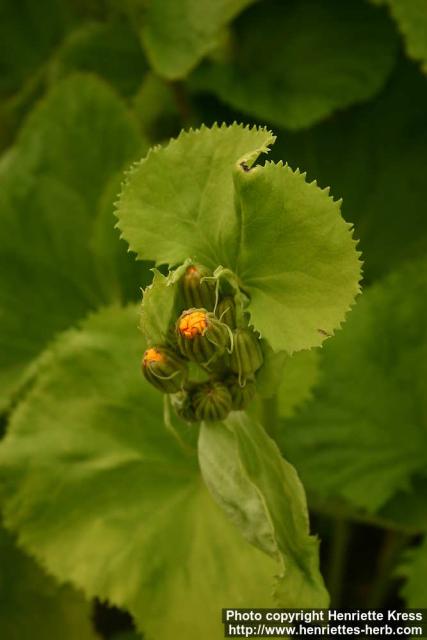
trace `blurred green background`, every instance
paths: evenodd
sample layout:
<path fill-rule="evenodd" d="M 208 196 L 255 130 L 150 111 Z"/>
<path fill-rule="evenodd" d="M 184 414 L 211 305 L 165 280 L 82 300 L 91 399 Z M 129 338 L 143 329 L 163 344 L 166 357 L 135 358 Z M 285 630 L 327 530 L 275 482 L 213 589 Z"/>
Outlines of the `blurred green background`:
<path fill-rule="evenodd" d="M 287 391 L 298 399 L 289 408 L 283 400 L 280 445 L 300 473 L 308 493 L 313 529 L 322 538 L 322 568 L 335 606 L 427 606 L 427 239 L 427 0 L 149 0 L 0 0 L 0 404 L 2 433 L 31 380 L 38 374 L 35 360 L 60 332 L 70 328 L 101 306 L 139 301 L 141 287 L 150 282 L 149 264 L 137 263 L 114 228 L 113 206 L 126 168 L 153 145 L 165 142 L 182 129 L 220 122 L 268 125 L 278 137 L 270 157 L 285 160 L 343 200 L 343 216 L 354 225 L 364 261 L 364 294 L 342 331 L 320 351 L 309 355 Z M 0 532 L 0 636 L 6 640 L 73 638 L 133 638 L 131 615 L 58 585 L 16 547 L 10 533 Z"/>

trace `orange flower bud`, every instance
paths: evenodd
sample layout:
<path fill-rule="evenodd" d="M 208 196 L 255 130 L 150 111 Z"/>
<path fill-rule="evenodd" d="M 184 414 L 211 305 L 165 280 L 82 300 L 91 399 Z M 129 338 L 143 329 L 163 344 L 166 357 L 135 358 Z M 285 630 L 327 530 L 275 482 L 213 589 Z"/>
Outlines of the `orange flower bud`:
<path fill-rule="evenodd" d="M 198 335 L 204 335 L 208 325 L 207 318 L 207 312 L 204 310 L 197 309 L 184 312 L 179 320 L 178 327 L 179 333 L 188 339 L 192 339 Z"/>
<path fill-rule="evenodd" d="M 223 323 L 219 321 L 214 314 L 203 309 L 190 309 L 183 312 L 177 322 L 176 328 L 179 348 L 182 354 L 189 359 L 202 364 L 206 364 L 211 362 L 217 357 L 223 354 L 227 346 L 231 341 L 228 327 Z"/>
<path fill-rule="evenodd" d="M 166 347 L 150 347 L 145 352 L 142 361 L 142 369 L 144 376 L 153 386 L 162 391 L 168 393 L 175 393 L 181 389 L 187 377 L 187 366 L 184 360 L 177 356 L 176 353 Z"/>
<path fill-rule="evenodd" d="M 155 348 L 148 348 L 144 354 L 143 361 L 143 366 L 145 367 L 154 362 L 163 362 L 164 360 L 164 355 L 162 352 Z"/>

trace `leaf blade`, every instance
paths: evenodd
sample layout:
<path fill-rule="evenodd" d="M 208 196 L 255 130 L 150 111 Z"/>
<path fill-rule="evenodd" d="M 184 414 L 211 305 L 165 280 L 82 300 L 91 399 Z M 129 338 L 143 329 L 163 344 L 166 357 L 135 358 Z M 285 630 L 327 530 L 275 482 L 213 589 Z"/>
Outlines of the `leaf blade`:
<path fill-rule="evenodd" d="M 183 132 L 166 147 L 152 149 L 148 156 L 131 170 L 119 200 L 117 212 L 119 221 L 118 226 L 131 248 L 140 258 L 153 260 L 158 264 L 174 265 L 183 262 L 189 257 L 214 269 L 220 264 L 233 264 L 236 250 L 234 236 L 237 223 L 234 212 L 233 186 L 231 176 L 231 169 L 241 156 L 251 154 L 256 158 L 260 153 L 266 153 L 274 138 L 268 130 L 233 125 L 232 127 L 215 126 L 210 129 L 203 127 L 197 131 Z"/>
<path fill-rule="evenodd" d="M 276 596 L 280 607 L 327 607 L 328 597 L 318 568 L 318 541 L 309 534 L 308 515 L 304 491 L 294 468 L 282 458 L 276 445 L 266 434 L 263 427 L 242 412 L 234 412 L 225 422 L 212 424 L 203 423 L 199 440 L 199 458 L 204 479 L 216 500 L 249 541 L 279 562 L 281 567 L 276 586 Z"/>
<path fill-rule="evenodd" d="M 340 203 L 332 200 L 328 190 L 321 190 L 315 182 L 307 183 L 303 174 L 291 170 L 288 165 L 267 163 L 247 171 L 236 168 L 234 176 L 241 217 L 241 236 L 238 274 L 250 298 L 248 309 L 255 327 L 268 341 L 275 351 L 285 350 L 289 353 L 319 345 L 340 325 L 360 289 L 359 284 L 361 268 L 355 242 L 352 237 L 352 227 L 340 217 Z"/>
<path fill-rule="evenodd" d="M 96 596 L 131 610 L 141 631 L 160 640 L 168 640 L 172 634 L 180 640 L 216 639 L 221 631 L 220 609 L 231 602 L 245 606 L 255 602 L 269 606 L 274 562 L 243 541 L 212 500 L 202 483 L 196 461 L 179 447 L 163 425 L 162 396 L 143 380 L 137 365 L 145 344 L 137 329 L 137 307 L 123 309 L 112 307 L 90 317 L 81 328 L 63 335 L 52 350 L 44 355 L 35 385 L 14 415 L 7 435 L 0 445 L 2 492 L 5 498 L 5 516 L 8 526 L 19 531 L 20 544 L 33 553 L 57 578 L 75 583 L 90 596 Z M 34 457 L 36 442 L 39 455 Z"/>

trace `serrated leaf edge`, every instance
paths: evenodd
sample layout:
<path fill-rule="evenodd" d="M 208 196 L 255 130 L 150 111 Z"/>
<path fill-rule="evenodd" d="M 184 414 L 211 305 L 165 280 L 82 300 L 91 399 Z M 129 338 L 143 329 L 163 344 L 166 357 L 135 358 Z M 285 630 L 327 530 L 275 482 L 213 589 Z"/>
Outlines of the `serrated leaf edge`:
<path fill-rule="evenodd" d="M 263 153 L 267 154 L 270 150 L 270 145 L 275 143 L 276 137 L 268 127 L 238 123 L 235 121 L 230 125 L 224 122 L 219 124 L 215 121 L 210 128 L 204 124 L 197 128 L 182 129 L 177 137 L 171 139 L 164 145 L 156 145 L 150 148 L 146 155 L 139 160 L 132 163 L 128 169 L 124 172 L 124 176 L 117 199 L 113 204 L 114 208 L 113 212 L 117 221 L 114 227 L 120 231 L 119 237 L 128 243 L 128 250 L 136 254 L 137 258 L 142 260 L 145 258 L 125 236 L 125 229 L 122 227 L 119 210 L 121 199 L 132 177 L 138 170 L 143 165 L 149 160 L 152 155 L 165 152 L 169 148 L 175 146 L 181 139 L 207 132 L 219 131 L 233 128 L 242 130 L 262 132 L 266 132 L 268 142 L 242 157 L 238 162 L 244 161 L 248 157 L 254 161 Z M 168 266 L 172 268 L 174 265 L 169 263 Z"/>

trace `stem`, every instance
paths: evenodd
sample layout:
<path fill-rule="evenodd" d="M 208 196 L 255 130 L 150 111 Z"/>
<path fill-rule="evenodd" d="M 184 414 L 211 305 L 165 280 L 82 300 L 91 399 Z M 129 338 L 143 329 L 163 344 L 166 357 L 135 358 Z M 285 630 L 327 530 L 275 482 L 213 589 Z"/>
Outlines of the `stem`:
<path fill-rule="evenodd" d="M 327 582 L 331 598 L 331 606 L 338 608 L 341 603 L 343 585 L 343 581 L 347 558 L 347 553 L 349 545 L 351 532 L 351 526 L 347 519 L 337 518 L 334 521 L 332 543 L 329 559 L 329 563 L 327 577 Z"/>
<path fill-rule="evenodd" d="M 262 404 L 262 414 L 264 426 L 265 430 L 272 439 L 276 440 L 277 436 L 278 426 L 278 399 L 276 394 L 272 397 L 263 399 Z"/>
<path fill-rule="evenodd" d="M 177 109 L 179 113 L 181 120 L 183 126 L 190 125 L 192 118 L 192 109 L 190 101 L 187 92 L 183 83 L 178 81 L 170 81 L 169 85 L 172 91 Z"/>
<path fill-rule="evenodd" d="M 403 548 L 408 543 L 408 536 L 399 532 L 390 531 L 385 534 L 383 546 L 379 557 L 377 574 L 370 591 L 367 604 L 368 608 L 381 608 L 387 599 L 393 582 L 393 571 L 398 557 Z"/>
<path fill-rule="evenodd" d="M 169 433 L 176 441 L 179 445 L 184 453 L 187 455 L 193 456 L 196 455 L 196 451 L 183 439 L 178 431 L 174 426 L 173 421 L 171 414 L 171 408 L 169 402 L 169 398 L 165 395 L 163 406 L 163 421 L 166 429 Z"/>

